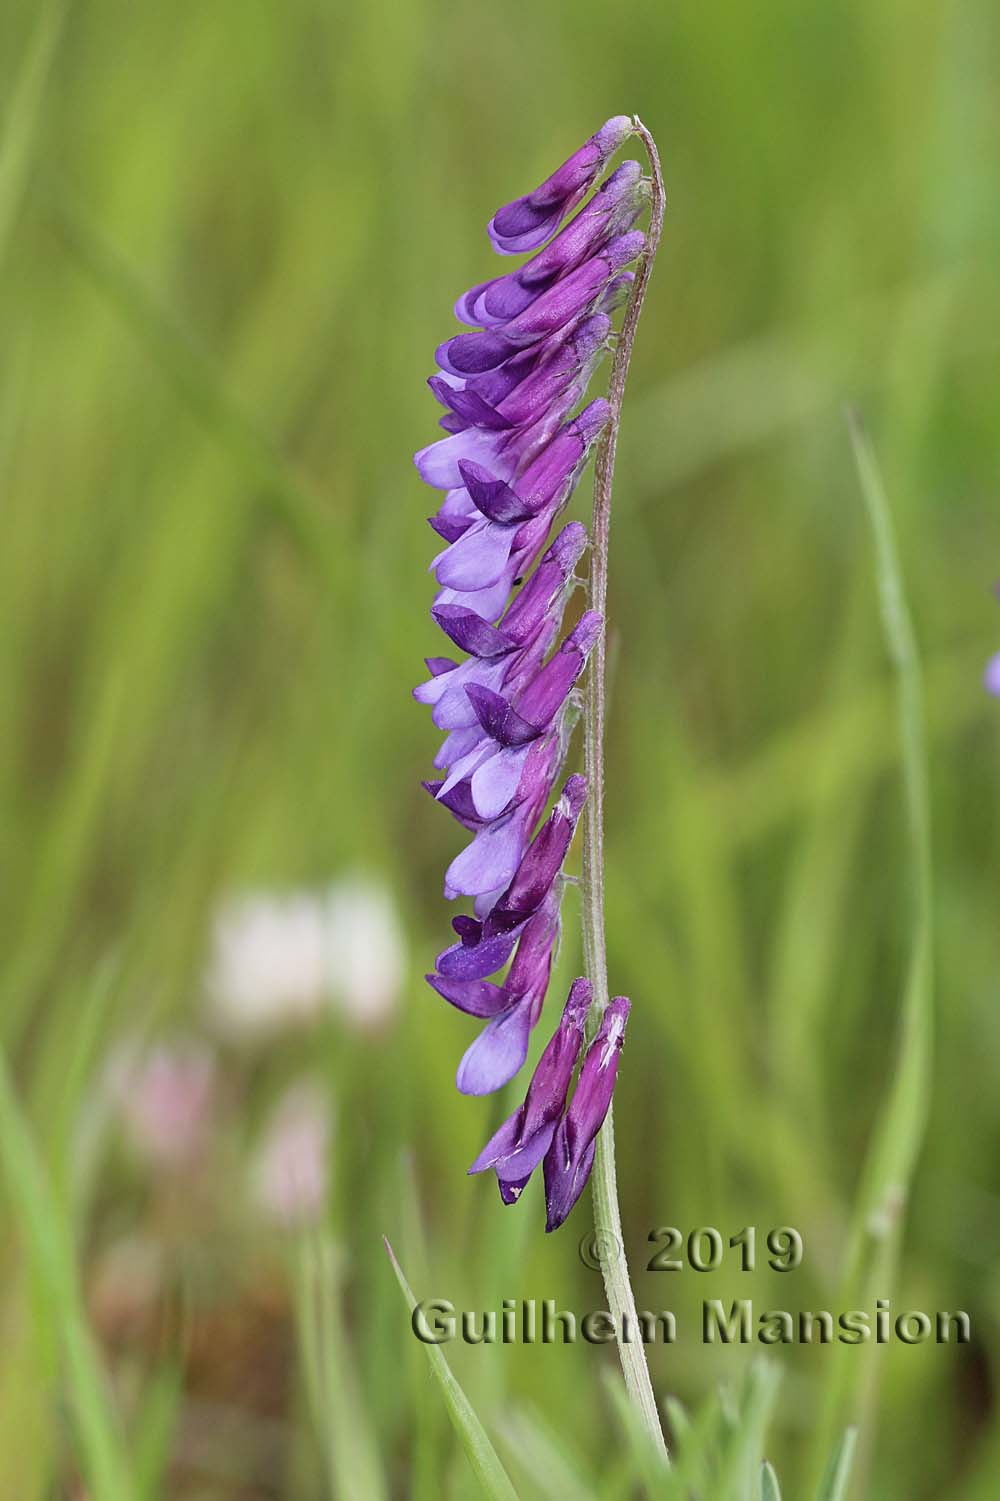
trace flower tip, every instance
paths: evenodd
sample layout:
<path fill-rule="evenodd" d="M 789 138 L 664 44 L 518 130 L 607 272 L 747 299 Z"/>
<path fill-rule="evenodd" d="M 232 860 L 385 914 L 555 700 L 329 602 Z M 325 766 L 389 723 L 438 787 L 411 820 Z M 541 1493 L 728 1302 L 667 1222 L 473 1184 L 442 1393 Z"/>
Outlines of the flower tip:
<path fill-rule="evenodd" d="M 569 1024 L 582 1030 L 592 1003 L 592 987 L 590 981 L 583 976 L 573 981 L 568 994 L 564 1010 L 564 1016 Z"/>
<path fill-rule="evenodd" d="M 586 800 L 588 785 L 585 777 L 580 774 L 574 774 L 569 778 L 564 786 L 559 802 L 559 810 L 575 823 Z"/>
<path fill-rule="evenodd" d="M 586 610 L 571 633 L 570 638 L 574 647 L 586 658 L 602 633 L 604 622 L 604 618 L 600 613 L 592 610 Z"/>
<path fill-rule="evenodd" d="M 597 398 L 590 403 L 573 419 L 573 423 L 584 444 L 585 448 L 590 446 L 599 435 L 607 423 L 610 413 L 610 406 L 606 398 Z"/>
<path fill-rule="evenodd" d="M 645 247 L 646 237 L 642 231 L 636 230 L 621 235 L 611 241 L 602 253 L 602 257 L 607 263 L 612 273 L 617 273 L 640 255 Z"/>
<path fill-rule="evenodd" d="M 595 141 L 606 160 L 611 156 L 635 133 L 638 122 L 637 116 L 619 115 L 608 119 L 596 134 Z"/>

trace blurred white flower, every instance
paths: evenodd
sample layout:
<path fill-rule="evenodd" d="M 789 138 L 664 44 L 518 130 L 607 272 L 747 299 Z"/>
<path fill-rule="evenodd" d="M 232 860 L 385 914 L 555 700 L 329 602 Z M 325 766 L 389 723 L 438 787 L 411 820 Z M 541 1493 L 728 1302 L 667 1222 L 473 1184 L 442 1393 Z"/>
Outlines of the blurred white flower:
<path fill-rule="evenodd" d="M 388 891 L 373 882 L 350 877 L 331 886 L 327 899 L 331 951 L 334 957 L 334 995 L 346 1017 L 359 1027 L 376 1026 L 387 1020 L 396 1009 L 405 970 L 405 947 L 394 904 Z"/>
<path fill-rule="evenodd" d="M 123 1044 L 110 1059 L 107 1076 L 110 1099 L 118 1112 L 132 1149 L 150 1166 L 161 1168 L 186 1167 L 198 1159 L 207 1145 L 215 1108 L 216 1070 L 214 1058 L 207 1048 L 191 1040 L 143 1048 L 135 1044 Z"/>
<path fill-rule="evenodd" d="M 316 1020 L 327 1007 L 335 1004 L 354 1025 L 377 1025 L 389 1018 L 396 1006 L 404 968 L 402 935 L 390 895 L 380 884 L 351 876 L 322 891 L 252 892 L 228 899 L 216 915 L 207 983 L 212 1019 L 226 1033 L 249 1036 Z"/>
<path fill-rule="evenodd" d="M 271 1219 L 283 1227 L 293 1228 L 315 1223 L 325 1210 L 329 1173 L 329 1147 L 332 1125 L 331 1111 L 327 1092 L 314 1080 L 300 1080 L 289 1088 L 278 1102 L 263 1132 L 251 1170 L 252 1193 L 258 1207 Z"/>

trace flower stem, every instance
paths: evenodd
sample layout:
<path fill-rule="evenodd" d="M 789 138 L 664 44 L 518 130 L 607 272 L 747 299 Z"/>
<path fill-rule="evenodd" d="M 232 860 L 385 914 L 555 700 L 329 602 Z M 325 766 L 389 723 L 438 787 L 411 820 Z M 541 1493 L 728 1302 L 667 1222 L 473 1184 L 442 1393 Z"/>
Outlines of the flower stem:
<path fill-rule="evenodd" d="M 597 1142 L 592 1184 L 596 1242 L 611 1314 L 614 1321 L 626 1387 L 652 1440 L 665 1459 L 667 1452 L 642 1340 L 635 1339 L 636 1311 L 623 1242 L 616 1178 L 613 1117 L 610 1109 Z M 627 306 L 612 365 L 608 396 L 610 414 L 596 453 L 589 605 L 606 619 L 609 531 L 616 447 L 621 408 L 635 334 L 662 228 L 665 198 L 659 158 L 653 138 L 637 116 L 633 125 L 648 155 L 652 177 L 652 197 L 646 246 Z M 609 1002 L 604 914 L 603 806 L 604 778 L 603 746 L 606 697 L 606 647 L 603 633 L 594 648 L 586 687 L 584 721 L 584 759 L 589 791 L 584 818 L 583 873 L 583 925 L 585 960 L 594 995 L 594 1016 L 599 1017 Z M 631 1322 L 632 1339 L 624 1340 L 624 1320 Z"/>

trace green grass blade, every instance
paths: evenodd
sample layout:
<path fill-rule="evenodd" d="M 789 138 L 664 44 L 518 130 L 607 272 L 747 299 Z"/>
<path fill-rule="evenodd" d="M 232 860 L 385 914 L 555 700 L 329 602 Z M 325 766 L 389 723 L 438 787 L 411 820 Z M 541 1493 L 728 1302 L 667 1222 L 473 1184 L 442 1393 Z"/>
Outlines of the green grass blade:
<path fill-rule="evenodd" d="M 781 1501 L 781 1495 L 780 1488 L 776 1473 L 770 1462 L 765 1460 L 761 1466 L 759 1486 L 759 1501 Z"/>
<path fill-rule="evenodd" d="M 522 1406 L 503 1419 L 501 1431 L 505 1447 L 516 1464 L 515 1472 L 530 1477 L 534 1489 L 547 1498 L 557 1501 L 568 1495 L 579 1501 L 594 1501 L 595 1494 L 563 1438 L 549 1429 L 537 1412 Z"/>
<path fill-rule="evenodd" d="M 844 1501 L 850 1476 L 857 1436 L 857 1430 L 853 1427 L 846 1430 L 830 1461 L 828 1469 L 817 1495 L 817 1501 Z"/>
<path fill-rule="evenodd" d="M 664 1450 L 654 1441 L 637 1408 L 617 1374 L 605 1369 L 602 1373 L 605 1390 L 612 1404 L 624 1439 L 633 1477 L 642 1494 L 650 1496 L 681 1496 L 679 1485 L 672 1475 Z"/>
<path fill-rule="evenodd" d="M 722 1460 L 720 1478 L 715 1493 L 720 1497 L 735 1501 L 752 1494 L 754 1478 L 758 1473 L 765 1436 L 773 1408 L 781 1375 L 779 1367 L 771 1361 L 755 1360 L 750 1367 L 739 1395 L 739 1409 L 735 1429 L 731 1435 Z"/>
<path fill-rule="evenodd" d="M 325 1236 L 308 1234 L 301 1239 L 296 1290 L 296 1315 L 298 1338 L 312 1418 L 323 1457 L 330 1497 L 336 1498 L 356 1491 L 376 1501 L 385 1496 L 385 1483 L 364 1400 L 357 1381 L 358 1362 L 344 1351 L 350 1351 L 350 1340 L 341 1315 L 344 1267 L 341 1250 Z"/>
<path fill-rule="evenodd" d="M 128 1482 L 128 1464 L 104 1371 L 84 1313 L 71 1239 L 65 1222 L 60 1216 L 30 1132 L 11 1083 L 5 1060 L 0 1057 L 0 1157 L 15 1222 L 20 1225 L 33 1274 L 44 1289 L 58 1330 L 65 1363 L 67 1387 L 76 1423 L 82 1468 L 88 1477 L 95 1501 L 131 1501 L 134 1493 Z"/>
<path fill-rule="evenodd" d="M 427 1344 L 425 1348 L 432 1371 L 441 1388 L 449 1415 L 472 1467 L 485 1494 L 506 1501 L 516 1501 L 517 1493 L 484 1428 L 462 1388 L 453 1375 L 445 1357 L 438 1346 Z M 398 1282 L 411 1312 L 416 1306 L 416 1300 L 388 1240 L 382 1237 Z"/>
<path fill-rule="evenodd" d="M 32 40 L 15 81 L 9 104 L 4 114 L 0 139 L 0 257 L 1 261 L 20 208 L 42 112 L 42 106 L 51 66 L 62 29 L 64 6 L 61 0 L 40 7 Z"/>
<path fill-rule="evenodd" d="M 44 192 L 49 216 L 72 257 L 128 325 L 155 362 L 184 406 L 229 454 L 248 483 L 259 486 L 309 557 L 323 567 L 325 582 L 342 586 L 346 577 L 339 517 L 326 506 L 294 471 L 275 441 L 232 395 L 212 361 L 166 308 L 162 307 L 137 274 L 86 215 L 51 186 Z"/>
<path fill-rule="evenodd" d="M 908 973 L 904 991 L 896 1065 L 884 1108 L 875 1126 L 861 1178 L 849 1236 L 841 1308 L 869 1307 L 876 1296 L 888 1296 L 909 1184 L 925 1132 L 931 1084 L 933 995 L 932 962 L 933 893 L 930 807 L 921 667 L 905 592 L 891 514 L 874 453 L 857 415 L 849 417 L 854 454 L 875 547 L 883 630 L 898 685 L 898 718 L 908 835 L 913 876 L 913 935 Z M 870 1360 L 858 1361 L 842 1348 L 832 1354 L 814 1451 L 812 1474 L 819 1474 L 836 1432 L 847 1418 L 855 1417 L 872 1391 Z"/>

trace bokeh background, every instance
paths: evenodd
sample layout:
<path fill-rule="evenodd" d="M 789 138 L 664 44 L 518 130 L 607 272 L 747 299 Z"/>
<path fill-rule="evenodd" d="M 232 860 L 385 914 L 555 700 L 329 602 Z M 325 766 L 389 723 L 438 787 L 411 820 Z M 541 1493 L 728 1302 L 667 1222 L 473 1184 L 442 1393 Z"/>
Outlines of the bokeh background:
<path fill-rule="evenodd" d="M 861 1418 L 854 1494 L 895 1501 L 997 1495 L 1000 1283 L 1000 972 L 997 949 L 1000 707 L 980 686 L 1000 625 L 991 587 L 1000 570 L 999 18 L 993 0 L 759 0 L 445 6 L 434 0 L 213 0 L 212 5 L 7 0 L 0 18 L 0 489 L 2 989 L 0 1476 L 9 1498 L 166 1496 L 199 1500 L 476 1494 L 380 1243 L 388 1234 L 418 1295 L 481 1311 L 512 1297 L 550 1297 L 579 1312 L 604 1306 L 600 1277 L 577 1258 L 590 1206 L 545 1239 L 537 1185 L 509 1212 L 464 1167 L 518 1096 L 470 1102 L 451 1083 L 471 1029 L 422 984 L 449 921 L 439 882 L 459 835 L 421 793 L 436 737 L 409 692 L 431 650 L 428 506 L 409 454 L 433 437 L 437 409 L 423 382 L 459 291 L 493 273 L 483 227 L 494 207 L 532 186 L 611 113 L 638 111 L 659 140 L 669 194 L 667 228 L 636 350 L 620 448 L 610 573 L 616 664 L 608 755 L 608 920 L 612 984 L 635 1002 L 616 1117 L 624 1225 L 640 1305 L 677 1311 L 679 1343 L 650 1352 L 655 1389 L 695 1409 L 745 1370 L 754 1350 L 703 1348 L 695 1312 L 706 1295 L 835 1311 L 866 1145 L 891 1087 L 907 961 L 913 872 L 903 813 L 894 684 L 879 624 L 875 562 L 842 407 L 860 405 L 886 481 L 925 670 L 934 818 L 937 972 L 929 1130 L 877 1293 L 901 1308 L 968 1310 L 972 1345 L 888 1347 L 847 1372 L 826 1349 L 786 1349 L 766 1443 L 789 1496 L 810 1496 L 818 1445 Z M 523 1494 L 634 1494 L 614 1392 L 616 1353 L 580 1344 L 566 1349 L 451 1345 L 446 1352 Z M 798 1226 L 806 1259 L 790 1276 L 644 1272 L 650 1228 Z M 568 892 L 561 980 L 580 964 L 574 891 Z"/>

